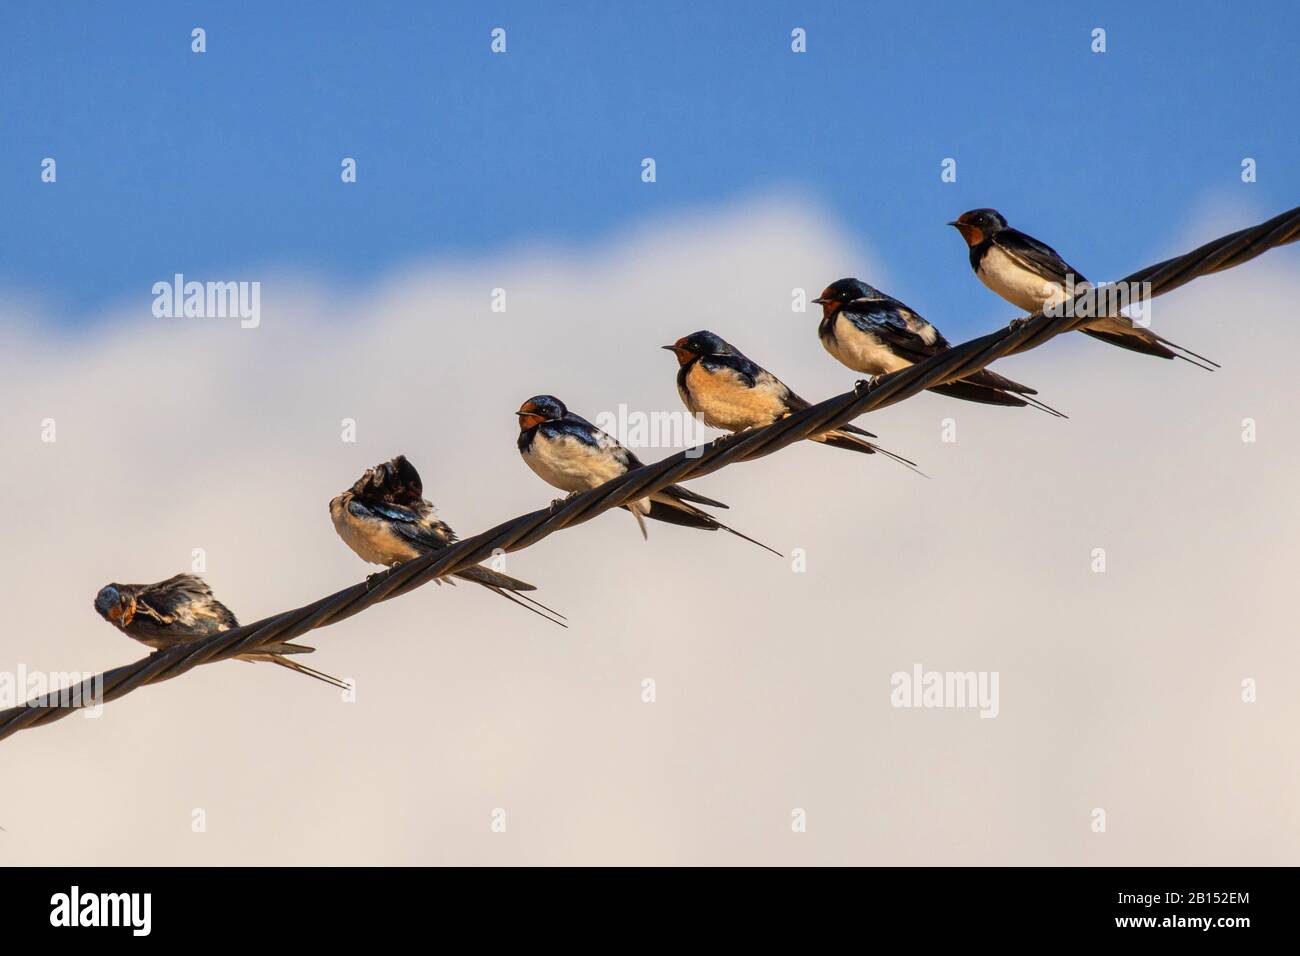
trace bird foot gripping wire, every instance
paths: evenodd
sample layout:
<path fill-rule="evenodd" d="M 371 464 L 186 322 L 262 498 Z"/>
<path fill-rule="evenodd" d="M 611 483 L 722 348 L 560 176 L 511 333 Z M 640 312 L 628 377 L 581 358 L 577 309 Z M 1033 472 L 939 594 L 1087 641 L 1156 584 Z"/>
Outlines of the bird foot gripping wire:
<path fill-rule="evenodd" d="M 579 492 L 571 492 L 563 498 L 554 499 L 550 502 L 549 509 L 551 514 L 554 515 L 568 502 L 577 496 Z"/>
<path fill-rule="evenodd" d="M 860 379 L 855 382 L 854 391 L 859 395 L 875 387 L 878 380 L 879 376 L 873 376 L 866 379 Z"/>

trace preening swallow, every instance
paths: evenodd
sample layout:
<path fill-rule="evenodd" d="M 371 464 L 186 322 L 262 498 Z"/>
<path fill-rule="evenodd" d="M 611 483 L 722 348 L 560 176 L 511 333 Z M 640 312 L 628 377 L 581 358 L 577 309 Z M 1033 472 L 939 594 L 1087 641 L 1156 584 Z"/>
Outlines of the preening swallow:
<path fill-rule="evenodd" d="M 1087 280 L 1053 249 L 1036 239 L 1011 227 L 997 210 L 985 208 L 968 211 L 949 224 L 957 228 L 968 245 L 971 267 L 982 283 L 1007 301 L 1033 315 L 1057 305 L 1072 297 L 1066 287 L 1072 287 L 1076 295 Z M 1110 344 L 1144 354 L 1170 359 L 1179 358 L 1210 371 L 1219 365 L 1136 324 L 1126 316 L 1114 314 L 1095 318 L 1080 327 L 1079 331 Z"/>
<path fill-rule="evenodd" d="M 661 348 L 674 352 L 679 364 L 676 380 L 679 394 L 688 411 L 700 416 L 706 425 L 735 433 L 765 426 L 809 407 L 809 403 L 774 376 L 720 337 L 709 331 L 698 331 Z M 809 439 L 834 447 L 870 454 L 879 453 L 917 471 L 915 464 L 866 440 L 877 436 L 852 425 L 845 425 Z"/>
<path fill-rule="evenodd" d="M 414 466 L 404 456 L 400 456 L 369 469 L 346 491 L 331 500 L 329 509 L 337 533 L 358 556 L 370 563 L 391 567 L 424 554 L 444 549 L 458 540 L 455 532 L 437 516 L 434 506 L 424 499 L 421 478 Z M 480 565 L 456 572 L 453 577 L 476 583 L 561 626 L 561 615 L 520 592 L 537 590 L 535 586 Z"/>
<path fill-rule="evenodd" d="M 108 584 L 99 591 L 94 602 L 95 610 L 107 621 L 132 638 L 154 649 L 164 650 L 238 627 L 238 621 L 228 608 L 215 599 L 208 584 L 196 575 L 183 573 L 154 584 Z M 344 681 L 289 659 L 285 656 L 312 653 L 313 647 L 285 642 L 265 644 L 258 652 L 238 655 L 236 659 L 250 661 L 268 661 L 344 689 L 350 687 Z"/>
<path fill-rule="evenodd" d="M 556 488 L 574 494 L 596 487 L 642 465 L 637 456 L 604 431 L 572 412 L 558 399 L 548 395 L 538 395 L 524 402 L 517 413 L 520 431 L 517 444 L 524 462 L 544 481 Z M 635 516 L 644 538 L 648 536 L 644 518 L 709 530 L 721 529 L 780 556 L 779 552 L 723 524 L 694 504 L 726 509 L 728 505 L 697 494 L 680 485 L 672 485 L 623 507 Z"/>
<path fill-rule="evenodd" d="M 852 370 L 876 376 L 900 370 L 952 348 L 937 328 L 909 307 L 858 279 L 846 278 L 832 283 L 813 302 L 822 305 L 823 316 L 818 329 L 822 344 L 833 357 Z M 1035 398 L 1036 390 L 984 369 L 958 381 L 932 387 L 930 391 L 956 398 L 986 404 L 1021 407 L 1030 405 L 1057 416 L 1066 416 Z"/>

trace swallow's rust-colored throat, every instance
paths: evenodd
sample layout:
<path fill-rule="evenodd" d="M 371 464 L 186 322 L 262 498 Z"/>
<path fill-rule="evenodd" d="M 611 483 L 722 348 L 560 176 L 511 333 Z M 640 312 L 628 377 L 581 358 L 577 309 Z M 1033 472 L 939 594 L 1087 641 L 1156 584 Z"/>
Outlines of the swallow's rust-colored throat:
<path fill-rule="evenodd" d="M 683 366 L 689 363 L 696 357 L 689 349 L 685 347 L 686 339 L 679 339 L 675 344 L 662 346 L 662 348 L 673 352 L 679 364 Z"/>
<path fill-rule="evenodd" d="M 972 224 L 957 220 L 951 224 L 957 229 L 969 246 L 975 246 L 985 241 L 985 235 L 982 229 Z"/>

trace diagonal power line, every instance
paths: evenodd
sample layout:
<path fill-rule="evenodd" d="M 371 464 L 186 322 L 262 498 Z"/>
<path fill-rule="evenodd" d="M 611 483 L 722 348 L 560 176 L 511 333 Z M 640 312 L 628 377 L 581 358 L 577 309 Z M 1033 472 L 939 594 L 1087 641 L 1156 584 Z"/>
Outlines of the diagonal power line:
<path fill-rule="evenodd" d="M 1003 329 L 969 341 L 912 366 L 878 379 L 872 387 L 839 395 L 761 429 L 725 437 L 640 468 L 564 501 L 560 506 L 522 515 L 441 551 L 421 556 L 313 603 L 150 656 L 83 681 L 78 699 L 112 701 L 142 686 L 179 676 L 198 665 L 245 654 L 267 643 L 294 639 L 312 630 L 341 621 L 376 604 L 488 559 L 496 550 L 513 551 L 526 548 L 558 530 L 581 523 L 673 483 L 710 474 L 732 463 L 760 458 L 807 437 L 844 424 L 869 411 L 895 404 L 932 386 L 965 377 L 1000 358 L 1034 348 L 1087 320 L 1073 315 L 1044 316 L 1040 313 L 1015 329 Z M 1150 282 L 1152 296 L 1172 291 L 1195 278 L 1235 267 L 1273 248 L 1300 240 L 1299 206 L 1258 225 L 1211 241 L 1193 251 L 1138 271 L 1120 283 Z M 52 722 L 74 712 L 65 688 L 0 712 L 0 740 L 23 729 Z M 92 697 L 100 680 L 101 696 Z"/>

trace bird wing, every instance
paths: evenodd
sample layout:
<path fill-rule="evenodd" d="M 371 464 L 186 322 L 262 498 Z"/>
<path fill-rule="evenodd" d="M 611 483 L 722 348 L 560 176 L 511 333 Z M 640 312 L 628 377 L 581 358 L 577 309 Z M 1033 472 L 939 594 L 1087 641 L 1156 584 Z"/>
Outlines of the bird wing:
<path fill-rule="evenodd" d="M 1069 265 L 1054 249 L 1042 242 L 1015 229 L 1004 229 L 993 236 L 991 242 L 1024 268 L 1038 274 L 1055 283 L 1065 284 L 1067 275 L 1073 275 L 1076 286 L 1086 281 L 1082 274 Z"/>
<path fill-rule="evenodd" d="M 548 436 L 554 438 L 571 437 L 608 457 L 629 471 L 640 467 L 644 464 L 633 452 L 625 447 L 614 437 L 597 426 L 575 414 L 569 413 L 564 420 L 544 423 L 541 427 L 545 430 Z"/>
<path fill-rule="evenodd" d="M 238 627 L 238 621 L 230 610 L 214 598 L 210 586 L 201 578 L 192 574 L 178 574 L 164 581 L 139 587 L 136 598 L 136 614 L 143 614 L 161 625 L 208 626 L 215 630 Z"/>
<path fill-rule="evenodd" d="M 711 371 L 718 368 L 724 368 L 734 372 L 736 376 L 745 387 L 754 388 L 764 376 L 775 381 L 775 376 L 742 354 L 738 353 L 728 354 L 715 354 L 704 357 L 701 361 L 705 368 Z"/>
<path fill-rule="evenodd" d="M 791 390 L 787 386 L 784 401 L 789 412 L 796 412 L 801 411 L 811 406 L 809 402 Z"/>
<path fill-rule="evenodd" d="M 413 508 L 390 502 L 376 501 L 367 502 L 353 498 L 348 507 L 349 511 L 357 517 L 383 521 L 393 533 L 423 550 L 439 550 L 455 542 L 457 537 L 454 531 L 445 523 L 433 516 L 432 507 L 421 499 L 422 508 Z"/>
<path fill-rule="evenodd" d="M 915 363 L 947 349 L 950 345 L 937 328 L 897 300 L 887 299 L 859 299 L 847 303 L 841 311 L 842 315 L 862 332 L 875 336 L 896 354 Z"/>

